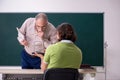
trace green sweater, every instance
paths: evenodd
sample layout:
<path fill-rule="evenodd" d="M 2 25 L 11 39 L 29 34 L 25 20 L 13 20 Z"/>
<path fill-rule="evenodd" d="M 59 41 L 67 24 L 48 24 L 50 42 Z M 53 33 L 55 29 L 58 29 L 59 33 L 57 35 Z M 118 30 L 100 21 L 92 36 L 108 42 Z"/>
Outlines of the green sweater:
<path fill-rule="evenodd" d="M 51 68 L 73 68 L 77 69 L 81 67 L 80 66 L 82 61 L 82 53 L 80 49 L 73 43 L 59 42 L 58 43 L 51 45 L 46 49 L 46 54 L 45 52 L 44 60 L 48 65 L 48 69 Z"/>

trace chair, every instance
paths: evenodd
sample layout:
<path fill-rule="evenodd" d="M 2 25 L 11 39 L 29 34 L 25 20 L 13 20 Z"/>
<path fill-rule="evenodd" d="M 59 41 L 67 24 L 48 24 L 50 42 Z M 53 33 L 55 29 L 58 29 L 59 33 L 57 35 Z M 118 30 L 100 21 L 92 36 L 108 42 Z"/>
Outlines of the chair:
<path fill-rule="evenodd" d="M 78 70 L 77 69 L 69 68 L 52 68 L 54 69 L 50 69 L 46 70 L 43 76 L 43 80 L 78 80 L 79 74 Z"/>

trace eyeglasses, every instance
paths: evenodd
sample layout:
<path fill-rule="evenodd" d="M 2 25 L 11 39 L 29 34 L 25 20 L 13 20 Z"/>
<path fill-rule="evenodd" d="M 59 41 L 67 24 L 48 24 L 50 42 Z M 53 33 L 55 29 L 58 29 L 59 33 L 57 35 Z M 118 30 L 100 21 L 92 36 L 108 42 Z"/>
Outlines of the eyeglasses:
<path fill-rule="evenodd" d="M 41 30 L 40 31 L 42 30 L 43 32 L 46 28 L 46 26 L 40 26 L 36 25 L 36 27 L 37 31 Z"/>

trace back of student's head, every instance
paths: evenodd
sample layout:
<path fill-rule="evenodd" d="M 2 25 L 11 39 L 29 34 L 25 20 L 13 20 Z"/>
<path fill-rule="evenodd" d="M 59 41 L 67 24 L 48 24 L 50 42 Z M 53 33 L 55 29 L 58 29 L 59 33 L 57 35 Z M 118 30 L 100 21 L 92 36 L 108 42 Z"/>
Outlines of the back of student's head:
<path fill-rule="evenodd" d="M 59 41 L 64 40 L 72 40 L 70 41 L 75 42 L 77 37 L 71 24 L 67 23 L 63 23 L 59 25 L 58 24 L 57 30 L 59 37 Z"/>

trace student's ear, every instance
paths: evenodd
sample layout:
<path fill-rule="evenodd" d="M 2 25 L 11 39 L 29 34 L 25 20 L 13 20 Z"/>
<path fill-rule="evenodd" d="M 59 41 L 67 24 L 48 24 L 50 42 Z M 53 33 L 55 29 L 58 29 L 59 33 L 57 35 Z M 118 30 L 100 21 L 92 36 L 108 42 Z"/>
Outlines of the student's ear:
<path fill-rule="evenodd" d="M 58 40 L 60 40 L 60 36 L 58 32 L 57 33 L 56 35 Z"/>

